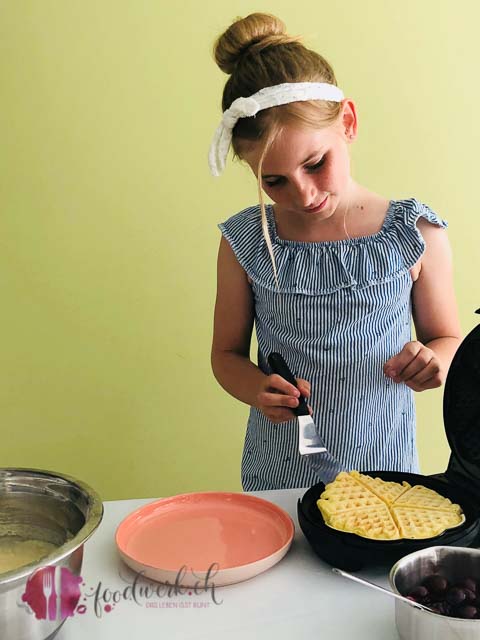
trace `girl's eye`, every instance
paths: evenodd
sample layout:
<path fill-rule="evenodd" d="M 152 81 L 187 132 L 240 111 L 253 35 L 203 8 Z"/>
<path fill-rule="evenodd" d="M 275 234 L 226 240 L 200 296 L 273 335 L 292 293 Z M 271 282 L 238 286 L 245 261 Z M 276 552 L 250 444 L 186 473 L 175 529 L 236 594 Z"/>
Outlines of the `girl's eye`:
<path fill-rule="evenodd" d="M 321 168 L 324 164 L 326 159 L 326 155 L 324 155 L 316 164 L 306 167 L 307 172 L 314 172 Z M 280 177 L 272 181 L 264 180 L 264 184 L 269 187 L 273 187 L 278 186 L 284 182 L 286 178 Z"/>
<path fill-rule="evenodd" d="M 271 181 L 264 180 L 265 185 L 272 187 L 279 185 L 285 179 L 282 177 L 280 177 L 276 179 Z"/>
<path fill-rule="evenodd" d="M 305 168 L 310 171 L 314 171 L 322 167 L 325 162 L 326 156 L 324 155 L 317 163 L 308 167 Z"/>

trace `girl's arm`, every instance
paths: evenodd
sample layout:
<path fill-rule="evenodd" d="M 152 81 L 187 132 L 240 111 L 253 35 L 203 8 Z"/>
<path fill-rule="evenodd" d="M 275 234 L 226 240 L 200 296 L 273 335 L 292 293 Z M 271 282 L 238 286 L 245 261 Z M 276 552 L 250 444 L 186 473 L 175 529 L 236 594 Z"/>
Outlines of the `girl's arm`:
<path fill-rule="evenodd" d="M 400 353 L 385 363 L 384 371 L 396 382 L 403 382 L 415 391 L 419 391 L 440 386 L 445 380 L 450 364 L 461 341 L 461 332 L 453 284 L 452 263 L 452 255 L 446 231 L 421 218 L 417 225 L 426 243 L 426 248 L 421 260 L 421 267 L 419 275 L 413 285 L 412 296 L 412 313 L 418 340 L 407 343 Z"/>
<path fill-rule="evenodd" d="M 274 422 L 280 422 L 291 420 L 293 415 L 288 407 L 298 406 L 298 389 L 276 374 L 267 377 L 249 358 L 254 316 L 254 307 L 253 294 L 245 272 L 238 262 L 229 244 L 222 235 L 218 256 L 217 275 L 217 294 L 215 307 L 213 340 L 211 358 L 213 372 L 220 385 L 230 394 L 248 405 L 257 407 Z M 302 395 L 309 396 L 309 384 L 301 380 L 299 386 Z"/>

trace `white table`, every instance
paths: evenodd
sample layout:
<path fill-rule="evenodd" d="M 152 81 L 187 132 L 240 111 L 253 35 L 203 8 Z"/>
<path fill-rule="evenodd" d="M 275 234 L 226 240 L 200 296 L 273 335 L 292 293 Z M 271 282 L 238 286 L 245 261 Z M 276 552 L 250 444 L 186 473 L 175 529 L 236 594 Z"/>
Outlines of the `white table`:
<path fill-rule="evenodd" d="M 139 597 L 140 605 L 130 600 L 122 600 L 109 612 L 102 611 L 99 618 L 94 611 L 94 594 L 101 583 L 100 593 L 106 589 L 123 592 L 135 576 L 118 557 L 114 540 L 115 530 L 124 517 L 143 504 L 153 502 L 155 498 L 104 502 L 104 518 L 99 528 L 85 545 L 84 552 L 82 597 L 87 596 L 85 613 L 67 620 L 54 640 L 134 640 L 146 638 L 203 639 L 214 640 L 256 638 L 280 640 L 294 638 L 313 640 L 398 640 L 394 619 L 394 600 L 335 575 L 312 551 L 299 526 L 296 514 L 296 500 L 305 493 L 306 489 L 257 492 L 251 494 L 271 501 L 286 510 L 294 520 L 296 530 L 294 540 L 288 554 L 273 568 L 245 582 L 215 589 L 215 597 L 221 604 L 214 604 L 211 593 L 155 598 L 148 600 Z M 388 566 L 361 572 L 362 576 L 388 587 Z M 140 584 L 155 584 L 143 579 Z M 181 609 L 182 602 L 191 606 Z"/>

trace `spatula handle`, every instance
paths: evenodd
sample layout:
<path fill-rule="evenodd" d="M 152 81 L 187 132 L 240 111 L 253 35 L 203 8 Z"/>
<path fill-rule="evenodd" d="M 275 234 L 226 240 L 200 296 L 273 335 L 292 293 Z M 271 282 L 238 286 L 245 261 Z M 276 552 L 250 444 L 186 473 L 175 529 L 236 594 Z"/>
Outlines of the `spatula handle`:
<path fill-rule="evenodd" d="M 295 378 L 281 354 L 273 352 L 268 357 L 268 364 L 273 372 L 279 375 L 297 388 L 299 388 Z M 296 416 L 309 415 L 309 412 L 306 400 L 303 396 L 298 397 L 299 403 L 297 407 L 291 409 Z"/>

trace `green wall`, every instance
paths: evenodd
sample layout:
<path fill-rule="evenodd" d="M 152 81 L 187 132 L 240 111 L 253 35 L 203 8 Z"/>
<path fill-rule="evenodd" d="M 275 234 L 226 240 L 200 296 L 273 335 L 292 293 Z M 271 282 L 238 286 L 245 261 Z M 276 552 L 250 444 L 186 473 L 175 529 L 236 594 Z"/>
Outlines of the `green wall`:
<path fill-rule="evenodd" d="M 305 35 L 305 42 L 325 55 L 335 67 L 340 86 L 357 101 L 361 132 L 353 150 L 353 173 L 358 181 L 390 198 L 418 197 L 449 221 L 461 320 L 465 334 L 477 323 L 473 311 L 480 306 L 477 191 L 479 17 L 477 1 L 425 0 L 386 0 L 239 2 L 116 0 L 4 0 L 0 5 L 0 225 L 1 360 L 0 409 L 1 433 L 0 466 L 38 467 L 68 473 L 93 485 L 105 499 L 160 496 L 199 490 L 240 490 L 240 458 L 248 408 L 227 395 L 215 382 L 209 364 L 219 220 L 256 201 L 256 183 L 244 167 L 230 163 L 221 180 L 209 176 L 207 150 L 220 116 L 220 93 L 226 78 L 212 61 L 211 50 L 214 39 L 234 18 L 257 10 L 279 14 L 291 33 Z M 424 473 L 445 469 L 448 449 L 442 426 L 442 389 L 417 395 L 419 449 Z"/>

